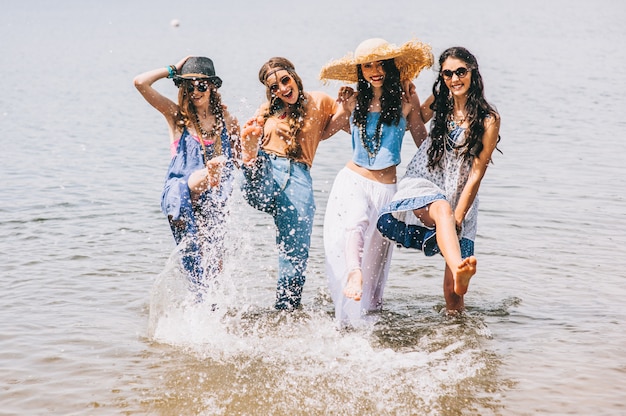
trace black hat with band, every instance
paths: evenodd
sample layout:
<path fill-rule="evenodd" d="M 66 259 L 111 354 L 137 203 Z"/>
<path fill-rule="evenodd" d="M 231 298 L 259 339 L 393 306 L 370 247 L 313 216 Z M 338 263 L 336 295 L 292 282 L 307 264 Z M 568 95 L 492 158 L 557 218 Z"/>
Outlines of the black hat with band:
<path fill-rule="evenodd" d="M 173 77 L 175 85 L 179 86 L 182 81 L 187 80 L 208 80 L 218 88 L 220 88 L 222 84 L 222 79 L 215 75 L 215 70 L 213 62 L 210 58 L 204 57 L 191 57 L 186 60 L 181 69 L 179 74 L 178 74 Z"/>

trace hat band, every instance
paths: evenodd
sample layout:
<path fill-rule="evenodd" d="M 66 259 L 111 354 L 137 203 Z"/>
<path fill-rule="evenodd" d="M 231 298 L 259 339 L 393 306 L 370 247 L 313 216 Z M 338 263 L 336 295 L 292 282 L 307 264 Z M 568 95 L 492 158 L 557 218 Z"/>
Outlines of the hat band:
<path fill-rule="evenodd" d="M 289 69 L 282 67 L 278 67 L 276 68 L 275 68 L 271 71 L 267 73 L 265 77 L 265 81 L 272 75 L 279 71 L 283 70 L 288 72 L 291 73 Z"/>
<path fill-rule="evenodd" d="M 185 74 L 181 74 L 180 76 L 184 78 L 197 79 L 206 78 L 208 79 L 214 77 L 213 75 L 209 75 L 201 73 L 187 73 Z"/>

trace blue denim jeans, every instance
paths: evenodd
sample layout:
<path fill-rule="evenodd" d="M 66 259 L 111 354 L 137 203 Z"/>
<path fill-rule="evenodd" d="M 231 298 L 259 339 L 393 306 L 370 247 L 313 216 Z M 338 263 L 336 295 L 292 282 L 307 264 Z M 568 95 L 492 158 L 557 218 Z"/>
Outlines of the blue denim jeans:
<path fill-rule="evenodd" d="M 307 165 L 260 151 L 254 167 L 243 166 L 244 179 L 242 187 L 244 198 L 254 208 L 272 215 L 277 231 L 276 242 L 279 252 L 279 271 L 275 309 L 294 309 L 300 306 L 308 260 L 313 220 L 316 208 L 314 200 L 311 176 Z"/>

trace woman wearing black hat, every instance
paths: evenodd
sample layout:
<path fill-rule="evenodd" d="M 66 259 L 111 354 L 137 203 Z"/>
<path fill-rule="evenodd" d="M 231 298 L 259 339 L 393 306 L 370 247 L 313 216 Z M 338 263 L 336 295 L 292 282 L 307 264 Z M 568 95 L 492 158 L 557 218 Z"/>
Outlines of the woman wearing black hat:
<path fill-rule="evenodd" d="M 165 117 L 168 125 L 172 158 L 167 174 L 161 202 L 162 209 L 168 219 L 176 243 L 180 244 L 182 262 L 194 290 L 201 294 L 201 290 L 221 271 L 225 228 L 224 226 L 227 215 L 226 203 L 232 192 L 235 153 L 239 147 L 239 127 L 237 119 L 230 115 L 221 102 L 221 97 L 218 90 L 223 81 L 216 75 L 212 60 L 206 57 L 186 57 L 175 65 L 156 69 L 137 75 L 134 80 L 134 85 L 146 100 Z M 162 78 L 171 78 L 179 89 L 177 104 L 158 92 L 151 85 Z M 203 262 L 201 256 L 209 252 L 212 259 Z"/>

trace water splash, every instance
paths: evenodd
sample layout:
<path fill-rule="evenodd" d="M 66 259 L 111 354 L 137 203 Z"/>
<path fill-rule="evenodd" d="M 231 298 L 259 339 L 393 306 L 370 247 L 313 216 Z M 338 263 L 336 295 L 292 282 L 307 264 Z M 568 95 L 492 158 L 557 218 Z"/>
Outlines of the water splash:
<path fill-rule="evenodd" d="M 277 311 L 242 301 L 234 286 L 218 285 L 209 295 L 206 302 L 196 303 L 187 295 L 182 273 L 171 263 L 154 285 L 151 309 L 151 320 L 153 340 L 177 347 L 182 355 L 175 371 L 168 375 L 166 385 L 176 386 L 166 405 L 195 414 L 247 414 L 261 409 L 268 414 L 304 413 L 311 414 L 455 414 L 468 407 L 493 412 L 498 406 L 493 394 L 485 394 L 502 388 L 497 377 L 498 357 L 486 347 L 490 333 L 480 316 L 447 317 L 435 311 L 414 313 L 383 312 L 372 327 L 340 332 L 333 323 L 332 311 L 322 293 L 311 306 L 294 312 Z M 227 281 L 236 281 L 236 276 L 227 276 Z"/>
<path fill-rule="evenodd" d="M 165 371 L 163 390 L 154 394 L 162 399 L 150 411 L 192 414 L 251 414 L 261 411 L 265 414 L 459 414 L 468 409 L 481 414 L 497 413 L 500 406 L 496 392 L 506 389 L 507 383 L 498 377 L 499 358 L 489 347 L 491 334 L 484 320 L 490 313 L 503 314 L 517 302 L 469 311 L 464 315 L 450 317 L 433 307 L 434 299 L 411 295 L 387 300 L 386 309 L 373 317 L 369 325 L 353 330 L 338 330 L 334 322 L 333 306 L 325 286 L 301 309 L 293 312 L 275 311 L 271 305 L 277 271 L 260 260 L 271 256 L 270 245 L 262 248 L 268 254 L 260 256 L 254 237 L 260 232 L 272 233 L 259 221 L 251 220 L 248 228 L 239 221 L 235 226 L 238 232 L 230 234 L 223 272 L 217 284 L 213 284 L 199 304 L 189 292 L 175 252 L 155 282 L 151 297 L 149 331 L 152 340 L 171 347 L 171 371 Z M 235 198 L 233 217 L 244 218 L 241 207 Z"/>

